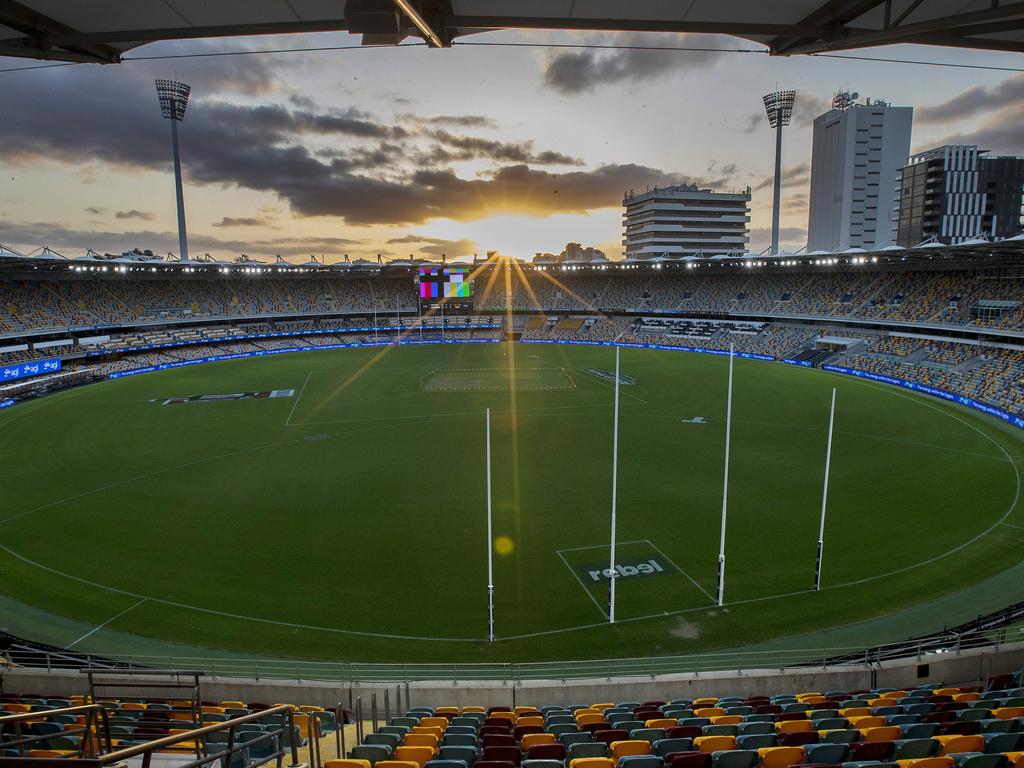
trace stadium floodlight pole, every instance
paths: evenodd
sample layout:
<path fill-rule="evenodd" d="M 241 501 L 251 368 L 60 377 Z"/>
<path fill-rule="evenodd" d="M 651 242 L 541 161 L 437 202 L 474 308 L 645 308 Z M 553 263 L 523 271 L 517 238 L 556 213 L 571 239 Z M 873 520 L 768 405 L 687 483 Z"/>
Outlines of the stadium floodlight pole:
<path fill-rule="evenodd" d="M 172 146 L 176 193 L 177 215 L 179 242 L 179 261 L 184 262 L 189 261 L 188 252 L 185 212 L 184 207 L 177 125 L 184 117 L 191 89 L 188 84 L 176 80 L 156 79 L 155 84 L 162 116 L 171 121 Z"/>
<path fill-rule="evenodd" d="M 376 298 L 373 305 L 373 315 L 374 337 L 375 343 L 378 339 L 378 324 L 377 313 Z"/>
<path fill-rule="evenodd" d="M 722 607 L 724 600 L 725 554 L 727 510 L 727 498 L 729 474 L 729 464 L 731 429 L 731 411 L 732 401 L 734 346 L 731 341 L 729 352 L 729 366 L 727 400 L 727 408 L 724 473 L 721 528 L 717 578 L 717 605 Z"/>
<path fill-rule="evenodd" d="M 608 615 L 610 625 L 615 623 L 615 603 L 616 591 L 615 587 L 617 574 L 615 557 L 616 551 L 617 495 L 617 468 L 619 412 L 620 346 L 616 347 L 613 430 L 613 453 L 610 550 L 609 604 Z"/>
<path fill-rule="evenodd" d="M 487 583 L 488 605 L 488 628 L 489 642 L 494 642 L 494 596 L 493 573 L 493 550 L 492 513 L 491 470 L 490 409 L 486 408 L 486 478 L 487 500 L 487 524 L 488 570 Z"/>
<path fill-rule="evenodd" d="M 833 436 L 833 431 L 836 396 L 836 390 L 834 387 L 832 392 L 826 455 L 822 502 L 815 571 L 814 590 L 819 592 L 823 555 L 823 541 L 825 526 L 829 478 Z"/>
<path fill-rule="evenodd" d="M 781 196 L 781 166 L 782 132 L 784 126 L 789 125 L 792 116 L 795 97 L 795 91 L 791 90 L 771 92 L 762 98 L 770 126 L 776 130 L 775 168 L 771 246 L 770 251 L 773 255 L 779 252 L 779 235 Z"/>

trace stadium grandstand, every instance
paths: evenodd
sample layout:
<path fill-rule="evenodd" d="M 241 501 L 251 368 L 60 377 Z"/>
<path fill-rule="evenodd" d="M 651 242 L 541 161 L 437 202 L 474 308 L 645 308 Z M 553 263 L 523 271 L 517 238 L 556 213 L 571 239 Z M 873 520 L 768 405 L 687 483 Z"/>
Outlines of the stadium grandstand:
<path fill-rule="evenodd" d="M 19 83 L 0 132 L 4 185 L 0 243 L 0 768 L 944 768 L 1024 768 L 1024 158 L 1002 154 L 1022 82 L 1013 54 L 1024 53 L 1024 2 L 990 0 L 668 0 L 511 2 L 507 0 L 108 0 L 0 0 L 0 58 L 0 77 L 39 77 L 39 90 Z M 917 105 L 929 134 L 950 143 L 909 156 L 912 108 L 842 90 L 829 103 L 777 88 L 739 120 L 692 118 L 735 96 L 725 88 L 688 99 L 656 89 L 713 61 L 759 62 L 806 55 L 805 66 L 947 68 L 915 90 L 969 89 Z M 167 205 L 139 203 L 166 155 L 131 98 L 95 73 L 125 72 L 144 87 L 171 133 L 177 231 Z M 561 254 L 463 256 L 486 245 L 482 231 L 543 219 L 581 226 Z M 757 178 L 760 148 L 739 158 L 699 143 L 700 131 L 752 134 L 761 125 L 774 129 L 775 177 Z M 468 50 L 509 56 L 495 71 L 430 70 L 424 62 Z M 581 120 L 556 111 L 608 80 L 623 90 Z M 644 153 L 686 128 L 691 175 Z M 813 135 L 813 164 L 783 164 L 783 127 Z M 367 48 L 358 67 L 317 71 L 314 55 Z M 943 61 L 877 52 L 892 43 L 949 52 Z M 622 202 L 622 245 L 592 232 Z M 535 149 L 533 132 L 564 123 L 568 144 Z M 203 187 L 190 245 L 185 213 L 185 184 Z M 531 56 L 546 92 L 516 79 L 519 56 Z M 95 105 L 74 102 L 86 82 L 111 88 Z M 198 89 L 186 123 L 191 86 L 165 68 L 180 60 Z M 462 114 L 475 86 L 500 96 Z M 927 240 L 894 246 L 900 220 Z M 606 123 L 629 138 L 598 150 Z M 796 210 L 823 239 L 831 252 L 791 221 Z M 966 80 L 981 69 L 1005 79 L 997 85 Z M 386 260 L 397 244 L 418 254 Z"/>

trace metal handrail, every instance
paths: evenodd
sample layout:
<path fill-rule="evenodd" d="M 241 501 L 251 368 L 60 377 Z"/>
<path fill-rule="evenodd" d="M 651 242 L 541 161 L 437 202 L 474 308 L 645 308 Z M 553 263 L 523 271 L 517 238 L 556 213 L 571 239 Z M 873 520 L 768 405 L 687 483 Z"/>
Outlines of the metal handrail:
<path fill-rule="evenodd" d="M 0 731 L 7 725 L 14 724 L 14 739 L 1 742 L 5 748 L 17 747 L 20 754 L 25 757 L 26 746 L 59 737 L 69 737 L 80 736 L 78 754 L 83 757 L 100 752 L 99 735 L 97 731 L 97 719 L 102 722 L 103 737 L 108 751 L 112 748 L 107 711 L 103 705 L 94 703 L 85 705 L 7 714 L 0 716 Z M 58 733 L 22 735 L 21 722 L 41 720 L 51 716 L 65 714 L 85 717 L 85 723 L 75 728 L 66 729 Z"/>

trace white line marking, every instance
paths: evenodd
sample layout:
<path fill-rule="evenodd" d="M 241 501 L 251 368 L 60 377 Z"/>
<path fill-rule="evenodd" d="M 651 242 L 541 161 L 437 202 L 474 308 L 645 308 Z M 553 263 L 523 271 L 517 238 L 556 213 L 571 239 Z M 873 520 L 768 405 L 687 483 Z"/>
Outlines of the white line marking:
<path fill-rule="evenodd" d="M 65 647 L 65 650 L 68 650 L 104 627 L 146 602 L 149 598 L 142 598 L 135 603 L 104 622 L 100 624 Z"/>
<path fill-rule="evenodd" d="M 1005 522 L 1000 522 L 999 524 L 1020 530 L 1024 530 L 1024 526 L 1017 525 Z"/>
<path fill-rule="evenodd" d="M 663 557 L 670 564 L 674 567 L 710 599 L 713 604 L 717 604 L 717 600 L 684 570 L 679 566 L 658 547 L 649 540 L 643 540 Z"/>
<path fill-rule="evenodd" d="M 290 425 L 291 419 L 295 411 L 299 401 L 310 378 L 312 373 L 310 370 L 295 400 L 284 425 L 286 428 Z"/>
<path fill-rule="evenodd" d="M 606 381 L 603 379 L 585 370 L 581 372 L 591 380 L 603 386 L 614 388 L 614 384 Z M 620 388 L 621 395 L 622 394 L 629 397 L 644 405 L 648 404 L 647 401 Z"/>
<path fill-rule="evenodd" d="M 559 549 L 558 552 L 567 552 L 591 549 L 596 549 L 609 547 L 609 544 L 602 544 L 598 545 L 593 545 L 580 547 Z M 616 542 L 618 546 L 622 546 L 632 544 L 644 543 L 647 540 L 634 540 L 630 541 L 618 541 Z"/>
<path fill-rule="evenodd" d="M 556 550 L 556 553 L 570 571 L 577 582 L 587 595 L 604 618 L 607 619 L 607 615 L 596 599 L 565 558 L 560 550 Z"/>

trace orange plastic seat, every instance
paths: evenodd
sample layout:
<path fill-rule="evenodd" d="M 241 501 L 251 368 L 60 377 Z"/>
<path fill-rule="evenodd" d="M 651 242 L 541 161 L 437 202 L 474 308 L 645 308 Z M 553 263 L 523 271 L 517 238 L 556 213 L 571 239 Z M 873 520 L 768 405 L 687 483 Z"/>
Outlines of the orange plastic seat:
<path fill-rule="evenodd" d="M 411 732 L 413 734 L 424 734 L 434 736 L 439 743 L 444 734 L 444 730 L 435 726 L 426 726 L 420 725 L 418 726 L 413 726 Z"/>
<path fill-rule="evenodd" d="M 983 735 L 941 735 L 932 737 L 943 745 L 939 754 L 942 756 L 960 753 L 973 752 L 984 752 L 985 741 Z"/>
<path fill-rule="evenodd" d="M 127 711 L 143 711 L 147 709 L 147 705 L 139 702 L 126 702 L 120 705 L 120 709 Z M 202 711 L 223 711 L 223 708 L 218 707 L 216 710 L 212 709 L 207 710 L 205 706 Z"/>
<path fill-rule="evenodd" d="M 516 723 L 517 726 L 544 726 L 544 720 L 543 716 L 537 716 L 531 715 L 529 716 L 522 716 L 517 718 Z"/>
<path fill-rule="evenodd" d="M 607 709 L 614 707 L 614 703 L 600 703 L 596 704 L 592 704 L 590 708 L 598 710 L 603 712 Z"/>
<path fill-rule="evenodd" d="M 413 761 L 389 760 L 378 761 L 374 764 L 374 768 L 419 768 L 417 763 Z M 325 763 L 324 768 L 328 768 L 327 763 Z"/>
<path fill-rule="evenodd" d="M 3 705 L 3 710 L 11 713 L 18 714 L 31 711 L 31 706 L 27 704 L 17 703 L 7 703 Z"/>
<path fill-rule="evenodd" d="M 933 695 L 941 696 L 944 695 L 952 696 L 961 693 L 961 689 L 957 687 L 946 687 L 933 690 Z"/>
<path fill-rule="evenodd" d="M 524 706 L 517 706 L 513 708 L 513 712 L 517 719 L 525 714 L 529 714 L 536 713 L 537 709 L 532 706 Z"/>
<path fill-rule="evenodd" d="M 321 712 L 325 711 L 323 707 L 316 706 L 312 705 L 301 705 L 298 707 L 299 711 L 306 713 Z"/>
<path fill-rule="evenodd" d="M 947 756 L 934 757 L 917 759 L 897 760 L 897 764 L 902 768 L 953 768 L 954 764 L 953 759 Z"/>
<path fill-rule="evenodd" d="M 795 697 L 797 701 L 803 703 L 807 703 L 807 698 L 818 697 L 823 697 L 823 694 L 819 691 L 812 692 L 806 692 L 798 693 Z"/>
<path fill-rule="evenodd" d="M 247 708 L 245 703 L 241 701 L 220 701 L 220 706 L 226 709 L 229 708 L 233 708 L 238 709 Z M 174 703 L 170 704 L 173 708 Z M 186 706 L 190 706 L 190 703 L 185 705 Z"/>
<path fill-rule="evenodd" d="M 586 725 L 604 722 L 604 716 L 596 712 L 576 716 L 577 725 L 581 727 Z"/>
<path fill-rule="evenodd" d="M 655 719 L 645 720 L 645 728 L 669 728 L 677 726 L 677 720 L 670 718 L 657 718 Z"/>
<path fill-rule="evenodd" d="M 894 741 L 902 737 L 902 729 L 898 726 L 878 726 L 860 729 L 863 740 L 867 742 Z"/>
<path fill-rule="evenodd" d="M 710 718 L 711 723 L 715 725 L 734 725 L 743 722 L 743 717 L 739 715 L 722 715 L 720 716 L 715 716 Z M 659 722 L 674 722 L 672 721 L 660 720 Z M 671 726 L 658 726 L 661 727 L 673 727 Z"/>
<path fill-rule="evenodd" d="M 802 747 L 795 747 L 777 746 L 757 749 L 760 759 L 760 764 L 761 768 L 786 768 L 804 761 L 804 751 Z"/>
<path fill-rule="evenodd" d="M 784 734 L 802 732 L 808 732 L 812 730 L 812 725 L 811 720 L 792 720 L 777 722 L 776 727 L 777 733 Z"/>
<path fill-rule="evenodd" d="M 429 747 L 423 746 L 401 746 L 395 749 L 394 758 L 399 761 L 408 761 L 415 762 L 420 768 L 433 758 L 434 754 L 434 750 Z"/>
<path fill-rule="evenodd" d="M 706 707 L 711 707 L 717 705 L 718 701 L 717 697 L 702 697 L 694 699 L 691 707 L 695 709 Z"/>
<path fill-rule="evenodd" d="M 472 706 L 465 706 L 461 709 L 463 713 L 486 713 L 486 708 L 481 706 L 470 705 Z"/>
<path fill-rule="evenodd" d="M 625 756 L 651 754 L 651 743 L 645 740 L 636 739 L 611 742 L 610 747 L 611 755 L 612 759 L 616 761 Z"/>
<path fill-rule="evenodd" d="M 980 701 L 982 696 L 977 692 L 967 692 L 965 693 L 960 693 L 953 696 L 953 702 L 967 702 Z"/>
<path fill-rule="evenodd" d="M 870 728 L 880 727 L 886 725 L 886 720 L 884 716 L 859 716 L 857 717 L 848 718 L 851 728 L 862 730 Z"/>
<path fill-rule="evenodd" d="M 896 699 L 888 697 L 883 697 L 869 700 L 869 706 L 873 709 L 879 707 L 886 707 L 897 706 L 898 704 Z"/>
<path fill-rule="evenodd" d="M 720 736 L 702 736 L 696 737 L 693 741 L 693 746 L 700 752 L 712 753 L 717 751 L 732 750 L 736 748 L 736 738 L 733 736 Z"/>
<path fill-rule="evenodd" d="M 459 708 L 454 706 L 443 706 L 441 707 L 437 707 L 435 711 L 437 715 L 454 716 L 459 716 Z"/>
<path fill-rule="evenodd" d="M 569 761 L 569 768 L 615 768 L 615 763 L 612 759 L 606 758 L 577 758 Z"/>
<path fill-rule="evenodd" d="M 505 719 L 515 722 L 517 718 L 515 712 L 503 711 L 492 712 L 489 716 L 494 718 Z"/>
<path fill-rule="evenodd" d="M 436 735 L 429 733 L 409 733 L 404 737 L 403 746 L 410 747 L 429 747 L 433 753 L 437 751 L 439 740 Z"/>
<path fill-rule="evenodd" d="M 1024 717 L 1024 706 L 1014 706 L 1010 707 L 1002 707 L 992 710 L 993 717 L 1004 720 L 1010 720 Z"/>
<path fill-rule="evenodd" d="M 323 768 L 371 768 L 370 761 L 363 759 L 342 759 L 331 759 L 324 762 Z M 381 765 L 384 763 L 378 762 L 377 765 Z M 402 768 L 408 768 L 407 765 Z"/>
<path fill-rule="evenodd" d="M 586 708 L 582 709 L 578 709 L 573 712 L 573 717 L 578 720 L 581 716 L 595 715 L 599 715 L 603 718 L 603 714 L 600 710 L 593 708 Z"/>
<path fill-rule="evenodd" d="M 719 707 L 703 707 L 694 709 L 694 715 L 697 717 L 707 717 L 707 718 L 724 715 L 725 713 L 724 709 Z"/>
<path fill-rule="evenodd" d="M 1007 757 L 1009 762 L 1009 768 L 1024 768 L 1024 751 L 1016 751 L 1004 753 Z"/>
<path fill-rule="evenodd" d="M 520 747 L 524 752 L 534 746 L 541 744 L 556 744 L 557 740 L 555 735 L 551 733 L 535 733 L 531 734 L 525 734 L 520 741 Z"/>
<path fill-rule="evenodd" d="M 840 716 L 848 719 L 852 717 L 871 716 L 871 711 L 870 707 L 850 707 L 848 708 L 843 708 L 838 710 Z"/>
<path fill-rule="evenodd" d="M 446 728 L 448 724 L 448 719 L 444 717 L 425 717 L 420 720 L 419 725 L 421 727 L 437 727 L 442 729 L 442 730 Z M 501 713 L 495 713 L 500 715 Z"/>

